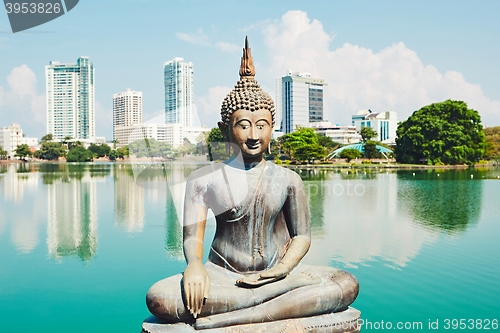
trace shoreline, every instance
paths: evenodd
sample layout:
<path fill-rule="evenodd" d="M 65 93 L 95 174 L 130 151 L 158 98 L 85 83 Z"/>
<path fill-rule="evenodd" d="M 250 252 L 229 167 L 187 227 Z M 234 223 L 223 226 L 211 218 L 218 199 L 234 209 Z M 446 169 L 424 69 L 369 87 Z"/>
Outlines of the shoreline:
<path fill-rule="evenodd" d="M 491 168 L 500 167 L 500 164 L 494 163 L 467 165 L 428 165 L 408 164 L 386 163 L 345 163 L 301 164 L 277 164 L 277 165 L 291 169 L 320 169 L 324 170 L 335 169 L 400 169 L 404 170 L 415 169 L 459 169 L 459 170 L 471 168 Z M 19 160 L 0 160 L 0 165 L 19 164 L 23 163 L 30 164 L 63 164 L 86 163 L 90 164 L 97 163 L 108 163 L 127 164 L 150 163 L 156 164 L 173 163 L 195 163 L 206 164 L 211 162 L 195 158 L 193 159 L 189 158 L 170 161 L 152 161 L 149 159 L 136 159 L 132 162 L 130 158 L 122 160 L 111 161 L 105 157 L 91 162 L 67 162 L 64 160 L 55 161 L 37 160 L 26 161 L 26 162 Z"/>

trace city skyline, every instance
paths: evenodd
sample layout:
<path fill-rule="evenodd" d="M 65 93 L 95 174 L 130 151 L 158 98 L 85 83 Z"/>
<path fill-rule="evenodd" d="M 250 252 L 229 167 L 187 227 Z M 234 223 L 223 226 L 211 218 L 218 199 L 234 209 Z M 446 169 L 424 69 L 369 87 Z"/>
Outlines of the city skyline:
<path fill-rule="evenodd" d="M 207 4 L 189 1 L 171 6 L 158 1 L 132 1 L 126 2 L 82 3 L 63 17 L 22 33 L 11 35 L 6 14 L 0 16 L 0 51 L 3 61 L 0 67 L 0 127 L 17 122 L 29 136 L 45 136 L 45 119 L 44 66 L 52 60 L 70 61 L 87 54 L 97 67 L 96 104 L 96 136 L 112 137 L 112 94 L 131 87 L 144 93 L 144 122 L 164 113 L 164 93 L 162 63 L 176 57 L 182 57 L 196 64 L 195 111 L 202 124 L 215 128 L 221 102 L 234 85 L 245 34 L 249 36 L 257 72 L 256 78 L 267 93 L 274 97 L 275 80 L 289 70 L 307 72 L 328 82 L 326 119 L 339 124 L 349 124 L 351 115 L 364 108 L 377 112 L 392 110 L 398 112 L 399 119 L 403 120 L 420 107 L 449 98 L 463 100 L 472 108 L 479 111 L 486 126 L 500 125 L 500 67 L 496 61 L 500 56 L 500 47 L 494 34 L 500 27 L 494 15 L 500 4 L 493 1 L 472 4 L 451 1 L 404 4 L 394 1 L 377 4 L 368 2 L 323 4 L 317 6 L 292 1 L 285 4 L 254 4 L 243 16 L 237 3 Z M 119 52 L 123 47 L 122 35 L 136 42 L 131 52 Z M 111 27 L 108 23 L 109 17 L 119 18 Z M 186 21 L 186 13 L 200 19 Z M 92 26 L 87 25 L 88 17 L 94 17 Z M 170 13 L 168 21 L 164 20 L 166 12 Z"/>

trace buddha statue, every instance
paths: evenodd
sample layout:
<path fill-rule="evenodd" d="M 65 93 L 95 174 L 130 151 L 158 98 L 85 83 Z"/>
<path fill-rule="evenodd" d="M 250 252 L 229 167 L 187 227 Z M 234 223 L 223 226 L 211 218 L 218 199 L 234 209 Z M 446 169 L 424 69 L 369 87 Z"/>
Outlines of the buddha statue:
<path fill-rule="evenodd" d="M 310 246 L 310 219 L 306 196 L 300 176 L 291 170 L 276 165 L 264 159 L 269 150 L 275 118 L 274 104 L 269 95 L 262 90 L 254 78 L 255 74 L 251 52 L 246 39 L 240 69 L 240 79 L 222 103 L 221 120 L 218 125 L 232 154 L 228 160 L 203 167 L 193 172 L 187 180 L 183 224 L 183 246 L 187 266 L 184 272 L 157 282 L 149 289 L 146 299 L 150 312 L 164 323 L 186 323 L 198 330 L 307 317 L 343 311 L 356 299 L 359 287 L 356 278 L 346 271 L 329 267 L 312 266 L 300 263 Z M 202 264 L 204 236 L 208 210 L 213 210 L 216 222 L 215 235 L 209 251 L 208 262 Z"/>

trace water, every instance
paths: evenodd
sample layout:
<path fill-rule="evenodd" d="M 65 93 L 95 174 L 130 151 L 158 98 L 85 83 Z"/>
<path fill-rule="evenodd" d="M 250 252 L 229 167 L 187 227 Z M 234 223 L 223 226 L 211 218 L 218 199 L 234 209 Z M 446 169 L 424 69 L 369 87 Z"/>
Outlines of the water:
<path fill-rule="evenodd" d="M 148 316 L 144 298 L 147 290 L 155 281 L 182 271 L 184 267 L 179 219 L 181 215 L 183 180 L 200 165 L 173 164 L 162 164 L 60 164 L 0 165 L 0 321 L 3 332 L 139 332 L 142 320 Z M 344 170 L 296 170 L 303 178 L 311 209 L 313 241 L 311 249 L 304 261 L 313 264 L 341 267 L 354 273 L 360 281 L 360 295 L 353 305 L 362 311 L 362 317 L 373 325 L 363 327 L 364 331 L 390 325 L 421 323 L 423 331 L 438 320 L 439 330 L 445 330 L 446 320 L 463 319 L 500 320 L 500 254 L 498 242 L 500 235 L 500 170 L 428 171 Z M 212 218 L 208 223 L 205 244 L 207 249 L 214 232 Z"/>

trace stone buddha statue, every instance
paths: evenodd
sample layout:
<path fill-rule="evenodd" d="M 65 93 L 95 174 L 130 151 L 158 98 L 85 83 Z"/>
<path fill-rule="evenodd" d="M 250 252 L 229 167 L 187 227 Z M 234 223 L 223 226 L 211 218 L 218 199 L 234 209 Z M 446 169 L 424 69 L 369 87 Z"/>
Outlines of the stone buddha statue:
<path fill-rule="evenodd" d="M 274 103 L 254 79 L 255 73 L 250 48 L 246 39 L 240 69 L 240 79 L 222 103 L 221 120 L 218 125 L 232 154 L 229 160 L 200 168 L 191 174 L 186 185 L 183 230 L 183 245 L 187 266 L 184 272 L 157 282 L 149 290 L 146 298 L 149 311 L 164 323 L 186 323 L 198 330 L 267 322 L 315 316 L 343 311 L 356 299 L 359 287 L 356 278 L 348 272 L 334 268 L 305 265 L 300 263 L 310 246 L 310 219 L 306 196 L 300 176 L 294 172 L 265 160 L 265 155 L 269 150 L 275 118 Z M 216 222 L 216 232 L 209 251 L 208 262 L 202 263 L 204 235 L 208 210 L 213 210 Z"/>

